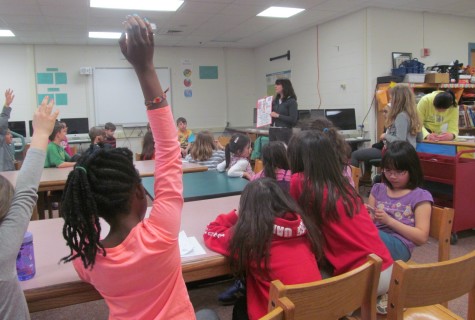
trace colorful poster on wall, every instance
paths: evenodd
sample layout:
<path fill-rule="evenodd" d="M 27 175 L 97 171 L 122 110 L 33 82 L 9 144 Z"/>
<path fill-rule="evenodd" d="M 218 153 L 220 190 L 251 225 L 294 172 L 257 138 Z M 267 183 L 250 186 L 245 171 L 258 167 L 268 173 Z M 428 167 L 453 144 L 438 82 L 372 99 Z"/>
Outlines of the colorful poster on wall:
<path fill-rule="evenodd" d="M 36 76 L 37 92 L 37 102 L 39 105 L 46 95 L 55 100 L 55 106 L 68 106 L 68 96 L 66 92 L 65 93 L 68 82 L 67 72 L 60 72 L 59 68 L 46 68 L 45 71 L 37 72 Z"/>
<path fill-rule="evenodd" d="M 258 100 L 257 103 L 257 116 L 256 127 L 261 127 L 263 126 L 270 125 L 272 120 L 271 118 L 272 106 L 272 101 L 273 97 L 272 96 L 268 96 L 266 97 Z"/>
<path fill-rule="evenodd" d="M 286 78 L 290 80 L 291 78 L 291 69 L 286 71 L 277 72 L 269 74 L 266 75 L 267 93 L 268 96 L 273 96 L 275 93 L 274 87 L 276 79 Z"/>
<path fill-rule="evenodd" d="M 182 59 L 181 62 L 181 67 L 183 78 L 183 87 L 184 97 L 187 98 L 192 98 L 193 93 L 192 90 L 192 81 L 193 69 L 193 65 L 190 59 Z"/>

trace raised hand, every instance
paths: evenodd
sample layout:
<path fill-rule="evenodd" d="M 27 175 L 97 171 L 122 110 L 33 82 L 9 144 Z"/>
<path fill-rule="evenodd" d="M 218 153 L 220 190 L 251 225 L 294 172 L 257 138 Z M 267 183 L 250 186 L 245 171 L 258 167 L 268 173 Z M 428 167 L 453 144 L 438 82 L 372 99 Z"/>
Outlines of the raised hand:
<path fill-rule="evenodd" d="M 9 107 L 10 107 L 10 105 L 13 101 L 15 97 L 14 93 L 13 95 L 13 90 L 9 89 L 8 88 L 5 92 L 5 101 L 4 106 Z"/>
<path fill-rule="evenodd" d="M 53 112 L 52 111 L 54 104 L 54 100 L 49 100 L 49 97 L 45 96 L 41 104 L 36 110 L 33 116 L 33 127 L 34 131 L 31 142 L 31 147 L 39 149 L 46 150 L 47 145 L 49 136 L 53 130 L 56 119 L 60 111 L 57 110 Z"/>
<path fill-rule="evenodd" d="M 119 41 L 120 48 L 124 56 L 132 65 L 135 69 L 142 70 L 152 67 L 153 69 L 153 63 L 154 43 L 153 32 L 150 23 L 145 19 L 143 19 L 137 15 L 127 16 L 123 24 L 125 28 L 125 33 L 123 33 Z"/>

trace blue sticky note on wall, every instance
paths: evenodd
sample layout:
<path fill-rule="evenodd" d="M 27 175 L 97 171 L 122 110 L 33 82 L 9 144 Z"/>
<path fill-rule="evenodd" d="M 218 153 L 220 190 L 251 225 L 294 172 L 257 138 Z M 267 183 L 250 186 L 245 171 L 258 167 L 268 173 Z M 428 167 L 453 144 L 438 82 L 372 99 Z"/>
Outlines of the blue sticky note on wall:
<path fill-rule="evenodd" d="M 54 72 L 55 78 L 55 84 L 67 84 L 67 74 L 63 72 L 56 72 L 55 74 Z"/>
<path fill-rule="evenodd" d="M 218 79 L 218 67 L 216 66 L 199 66 L 199 75 L 200 79 Z"/>
<path fill-rule="evenodd" d="M 37 73 L 37 84 L 54 84 L 53 79 L 53 73 Z"/>
<path fill-rule="evenodd" d="M 40 105 L 45 96 L 50 96 L 48 97 L 52 98 L 55 96 L 52 94 L 39 94 L 37 95 L 38 101 L 38 103 L 36 104 Z"/>
<path fill-rule="evenodd" d="M 68 101 L 67 94 L 63 93 L 59 94 L 55 94 L 55 104 L 58 106 L 63 106 L 68 105 Z"/>

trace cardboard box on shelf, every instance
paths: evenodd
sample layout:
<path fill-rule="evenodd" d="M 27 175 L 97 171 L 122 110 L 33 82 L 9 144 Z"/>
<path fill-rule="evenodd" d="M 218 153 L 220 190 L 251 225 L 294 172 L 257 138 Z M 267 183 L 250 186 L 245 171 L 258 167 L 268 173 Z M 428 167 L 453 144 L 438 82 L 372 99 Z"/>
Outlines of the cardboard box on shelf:
<path fill-rule="evenodd" d="M 447 73 L 430 73 L 425 75 L 425 83 L 449 83 L 450 81 L 449 74 Z"/>

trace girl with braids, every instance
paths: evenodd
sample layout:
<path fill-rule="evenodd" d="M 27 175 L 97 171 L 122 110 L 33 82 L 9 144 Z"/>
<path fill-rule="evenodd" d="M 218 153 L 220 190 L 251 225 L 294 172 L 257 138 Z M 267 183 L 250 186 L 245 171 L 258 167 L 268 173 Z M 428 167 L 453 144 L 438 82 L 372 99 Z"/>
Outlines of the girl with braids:
<path fill-rule="evenodd" d="M 144 95 L 147 112 L 155 142 L 155 197 L 149 218 L 145 218 L 147 206 L 146 194 L 133 164 L 131 151 L 123 148 L 99 151 L 81 159 L 68 177 L 62 201 L 62 214 L 64 221 L 63 234 L 71 251 L 62 261 L 72 261 L 80 278 L 94 286 L 108 303 L 110 319 L 196 319 L 182 275 L 178 239 L 182 206 L 183 206 L 181 157 L 173 117 L 153 65 L 154 40 L 150 23 L 135 15 L 128 17 L 124 24 L 128 37 L 123 34 L 119 42 L 123 54 L 135 69 Z M 104 239 L 100 239 L 101 227 L 99 217 L 103 218 L 110 226 L 110 232 Z"/>
<path fill-rule="evenodd" d="M 422 97 L 417 105 L 417 111 L 422 123 L 422 130 L 423 138 L 432 141 L 449 141 L 455 139 L 459 132 L 458 124 L 459 110 L 455 96 L 453 92 L 449 90 L 445 91 L 435 91 Z"/>
<path fill-rule="evenodd" d="M 378 292 L 380 295 L 387 292 L 389 285 L 393 261 L 389 252 L 379 236 L 378 232 L 360 196 L 341 173 L 341 161 L 333 145 L 333 140 L 327 135 L 316 130 L 306 130 L 294 135 L 290 142 L 288 151 L 290 166 L 293 173 L 290 185 L 290 194 L 302 207 L 304 213 L 322 233 L 324 240 L 323 250 L 325 257 L 333 267 L 333 275 L 339 275 L 358 267 L 367 261 L 367 256 L 372 253 L 376 254 L 383 260 L 382 273 L 379 284 Z"/>
<path fill-rule="evenodd" d="M 228 177 L 241 177 L 250 180 L 255 175 L 252 169 L 248 159 L 250 155 L 252 150 L 250 140 L 247 135 L 239 134 L 234 134 L 231 138 L 229 143 L 225 146 L 225 161 L 224 161 L 217 165 L 217 171 L 222 172 L 227 171 Z"/>
<path fill-rule="evenodd" d="M 305 122 L 302 127 L 302 130 L 315 130 L 321 133 L 326 136 L 332 141 L 331 145 L 335 152 L 338 158 L 338 163 L 340 164 L 343 174 L 354 188 L 355 186 L 352 176 L 351 169 L 349 162 L 351 152 L 351 148 L 337 129 L 330 120 L 322 117 L 319 117 L 314 120 L 310 122 Z"/>
<path fill-rule="evenodd" d="M 231 267 L 235 275 L 240 279 L 246 279 L 246 292 L 247 298 L 238 300 L 235 305 L 233 312 L 233 320 L 240 319 L 259 319 L 267 313 L 270 282 L 277 278 L 286 284 L 297 284 L 321 280 L 316 257 L 321 257 L 320 236 L 313 223 L 305 217 L 299 207 L 288 194 L 282 190 L 275 180 L 268 178 L 263 178 L 251 182 L 245 187 L 240 199 L 239 214 L 235 209 L 229 213 L 220 215 L 208 225 L 204 235 L 205 244 L 212 250 L 218 252 L 231 258 Z"/>
<path fill-rule="evenodd" d="M 0 297 L 0 319 L 31 319 L 23 292 L 18 282 L 15 264 L 26 231 L 37 199 L 37 191 L 43 169 L 49 137 L 53 129 L 59 111 L 52 113 L 53 101 L 45 97 L 33 116 L 33 125 L 34 131 L 29 149 L 18 175 L 15 189 L 7 179 L 0 175 Z"/>

